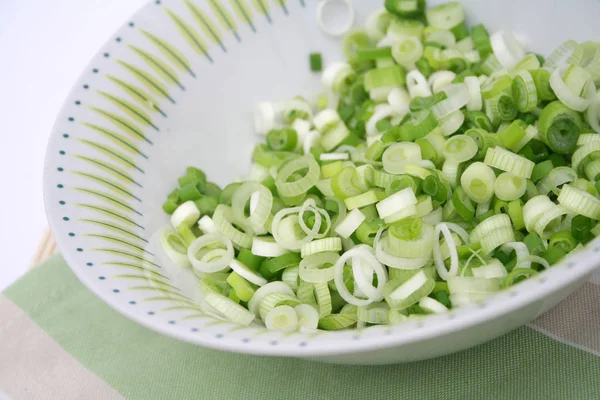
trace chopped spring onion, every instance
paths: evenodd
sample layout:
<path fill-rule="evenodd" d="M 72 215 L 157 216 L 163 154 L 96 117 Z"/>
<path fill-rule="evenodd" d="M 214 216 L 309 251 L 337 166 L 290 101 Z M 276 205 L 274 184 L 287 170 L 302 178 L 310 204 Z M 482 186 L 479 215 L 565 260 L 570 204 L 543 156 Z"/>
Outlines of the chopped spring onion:
<path fill-rule="evenodd" d="M 461 176 L 461 185 L 468 197 L 475 202 L 479 204 L 489 203 L 494 194 L 496 178 L 493 169 L 481 162 L 475 162 L 468 167 L 467 167 Z"/>
<path fill-rule="evenodd" d="M 288 332 L 296 330 L 298 323 L 298 317 L 295 309 L 287 305 L 282 305 L 273 308 L 266 316 L 264 320 L 266 327 L 270 329 Z"/>
<path fill-rule="evenodd" d="M 502 30 L 489 35 L 483 24 L 471 27 L 461 3 L 453 2 L 426 8 L 424 0 L 385 0 L 384 6 L 369 16 L 364 27 L 345 35 L 342 44 L 343 59 L 324 65 L 321 53 L 308 54 L 311 70 L 320 74 L 323 91 L 314 98 L 295 98 L 259 102 L 254 109 L 254 129 L 263 140 L 253 148 L 250 174 L 221 189 L 200 169 L 188 167 L 162 205 L 172 224 L 155 234 L 163 250 L 156 255 L 175 276 L 198 277 L 185 285 L 197 284 L 201 295 L 196 300 L 208 315 L 242 324 L 263 324 L 271 329 L 286 332 L 364 328 L 370 325 L 394 324 L 478 302 L 550 267 L 600 235 L 600 92 L 600 43 L 567 41 L 546 59 L 530 51 L 510 32 Z M 347 0 L 324 0 L 318 3 L 318 21 L 333 35 L 348 29 L 355 16 Z"/>
<path fill-rule="evenodd" d="M 501 200 L 508 201 L 516 200 L 524 195 L 526 191 L 526 184 L 527 182 L 525 178 L 517 176 L 511 173 L 505 172 L 498 176 L 495 182 L 494 188 L 494 192 L 497 198 Z"/>
<path fill-rule="evenodd" d="M 423 297 L 418 304 L 425 312 L 435 314 L 444 313 L 448 311 L 448 309 L 445 305 L 434 299 L 430 297 Z"/>
<path fill-rule="evenodd" d="M 169 228 L 164 228 L 160 233 L 159 237 L 161 248 L 168 258 L 176 264 L 182 267 L 191 267 L 191 262 L 187 255 L 188 251 L 188 246 L 175 231 Z"/>
<path fill-rule="evenodd" d="M 563 186 L 557 200 L 561 206 L 573 212 L 587 217 L 592 219 L 599 220 L 600 218 L 600 200 L 595 196 L 573 186 L 569 184 Z"/>
<path fill-rule="evenodd" d="M 532 171 L 535 164 L 531 161 L 510 151 L 504 149 L 500 147 L 495 147 L 493 148 L 489 148 L 485 156 L 484 163 L 490 166 L 513 174 L 517 176 L 529 179 L 531 176 Z"/>
<path fill-rule="evenodd" d="M 228 239 L 225 235 L 217 233 L 204 235 L 192 242 L 188 249 L 188 256 L 195 271 L 202 273 L 212 273 L 221 271 L 228 267 L 234 256 L 232 241 Z M 219 258 L 205 261 L 201 258 L 207 251 L 214 248 L 215 244 L 220 246 L 226 250 Z"/>

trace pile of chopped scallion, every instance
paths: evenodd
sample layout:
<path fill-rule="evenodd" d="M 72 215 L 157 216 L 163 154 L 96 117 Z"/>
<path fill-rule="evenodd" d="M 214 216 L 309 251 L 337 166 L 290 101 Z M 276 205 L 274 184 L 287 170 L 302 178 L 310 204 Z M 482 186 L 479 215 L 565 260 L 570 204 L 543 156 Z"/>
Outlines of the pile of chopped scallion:
<path fill-rule="evenodd" d="M 249 180 L 230 184 L 223 189 L 210 182 L 202 171 L 191 166 L 163 205 L 173 224 L 159 233 L 163 251 L 174 264 L 195 271 L 202 296 L 201 306 L 207 313 L 242 324 L 261 323 L 274 330 L 332 330 L 395 323 L 476 302 L 543 271 L 600 234 L 600 91 L 600 43 L 565 41 L 548 58 L 526 51 L 522 42 L 507 30 L 489 35 L 483 24 L 467 28 L 461 3 L 452 2 L 426 9 L 424 0 L 386 0 L 384 8 L 370 15 L 363 29 L 352 32 L 342 41 L 347 61 L 326 64 L 321 76 L 326 91 L 313 103 L 301 98 L 257 104 L 254 129 L 266 138 L 253 151 Z M 316 52 L 309 56 L 311 70 L 321 71 L 322 56 Z"/>

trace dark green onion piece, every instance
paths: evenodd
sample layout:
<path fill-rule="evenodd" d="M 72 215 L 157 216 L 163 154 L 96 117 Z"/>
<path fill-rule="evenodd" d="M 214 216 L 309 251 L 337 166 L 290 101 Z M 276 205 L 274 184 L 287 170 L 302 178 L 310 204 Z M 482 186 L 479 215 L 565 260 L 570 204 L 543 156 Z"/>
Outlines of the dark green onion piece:
<path fill-rule="evenodd" d="M 469 36 L 469 32 L 467 27 L 465 23 L 461 22 L 450 29 L 450 30 L 454 35 L 457 41 L 461 40 Z"/>
<path fill-rule="evenodd" d="M 194 201 L 197 207 L 200 212 L 200 215 L 207 215 L 212 216 L 212 215 L 219 204 L 219 200 L 215 197 L 209 196 L 204 196 L 199 199 Z"/>
<path fill-rule="evenodd" d="M 563 248 L 554 246 L 556 247 L 549 247 L 547 251 L 542 255 L 543 258 L 551 264 L 553 264 L 557 262 L 564 257 L 567 253 Z"/>
<path fill-rule="evenodd" d="M 425 57 L 421 57 L 420 59 L 415 62 L 416 69 L 423 74 L 424 77 L 428 78 L 431 74 L 433 72 L 431 67 L 428 61 Z"/>
<path fill-rule="evenodd" d="M 528 233 L 523 240 L 523 241 L 527 247 L 531 255 L 542 255 L 545 251 L 545 247 L 543 241 L 537 233 Z"/>
<path fill-rule="evenodd" d="M 212 182 L 207 182 L 205 186 L 204 185 L 203 195 L 219 198 L 220 194 L 221 194 L 222 190 L 218 185 Z"/>
<path fill-rule="evenodd" d="M 572 219 L 571 226 L 571 233 L 573 237 L 577 240 L 582 243 L 587 243 L 593 236 L 590 231 L 595 224 L 591 219 L 582 215 L 577 215 Z"/>
<path fill-rule="evenodd" d="M 311 53 L 309 57 L 310 66 L 310 70 L 314 72 L 317 72 L 322 70 L 322 57 L 321 53 Z"/>
<path fill-rule="evenodd" d="M 546 160 L 542 162 L 535 165 L 532 172 L 531 179 L 532 182 L 536 183 L 541 179 L 547 176 L 554 168 L 554 166 L 551 160 Z"/>
<path fill-rule="evenodd" d="M 456 75 L 455 80 L 454 78 L 453 83 L 463 83 L 466 77 L 471 76 L 476 76 L 475 72 L 473 70 L 469 69 L 465 69 Z"/>
<path fill-rule="evenodd" d="M 198 189 L 197 184 L 191 183 L 188 184 L 180 188 L 180 198 L 182 202 L 191 201 L 199 199 L 202 197 L 202 193 Z"/>
<path fill-rule="evenodd" d="M 464 112 L 466 119 L 471 125 L 472 127 L 482 129 L 488 132 L 494 131 L 494 127 L 488 116 L 484 113 L 480 111 L 467 111 Z"/>
<path fill-rule="evenodd" d="M 472 202 L 465 192 L 463 188 L 459 186 L 454 191 L 452 198 L 452 202 L 455 208 L 458 213 L 465 221 L 469 221 L 473 220 L 475 212 L 475 208 Z"/>
<path fill-rule="evenodd" d="M 567 166 L 568 164 L 565 158 L 566 157 L 560 154 L 554 153 L 549 156 L 549 161 L 551 161 L 554 167 Z"/>
<path fill-rule="evenodd" d="M 519 153 L 519 154 L 535 163 L 538 163 L 547 160 L 549 156 L 549 150 L 543 142 L 536 139 L 532 139 Z"/>
<path fill-rule="evenodd" d="M 518 119 L 523 120 L 526 124 L 531 125 L 532 125 L 537 121 L 538 117 L 533 113 L 525 112 L 527 113 L 519 113 L 517 117 Z"/>
<path fill-rule="evenodd" d="M 437 127 L 438 122 L 433 113 L 429 110 L 421 110 L 421 111 L 410 113 L 410 118 L 401 125 L 398 132 L 398 136 L 401 141 L 413 141 L 424 137 Z"/>
<path fill-rule="evenodd" d="M 235 182 L 226 186 L 221 193 L 219 197 L 219 201 L 222 205 L 223 204 L 231 206 L 233 196 L 240 185 L 242 184 Z"/>
<path fill-rule="evenodd" d="M 550 148 L 555 152 L 562 154 L 568 154 L 574 151 L 576 147 L 583 123 L 580 113 L 570 109 L 559 101 L 555 101 L 548 104 L 541 112 L 538 124 L 538 128 L 541 135 Z"/>
<path fill-rule="evenodd" d="M 266 259 L 262 263 L 260 267 L 260 272 L 263 277 L 269 280 L 278 279 L 285 268 L 299 265 L 301 259 L 300 254 L 291 252 L 289 252 L 277 257 Z"/>
<path fill-rule="evenodd" d="M 445 306 L 450 309 L 452 306 L 449 296 L 449 295 L 446 291 L 442 290 L 437 290 L 439 291 L 434 291 L 430 296 Z"/>

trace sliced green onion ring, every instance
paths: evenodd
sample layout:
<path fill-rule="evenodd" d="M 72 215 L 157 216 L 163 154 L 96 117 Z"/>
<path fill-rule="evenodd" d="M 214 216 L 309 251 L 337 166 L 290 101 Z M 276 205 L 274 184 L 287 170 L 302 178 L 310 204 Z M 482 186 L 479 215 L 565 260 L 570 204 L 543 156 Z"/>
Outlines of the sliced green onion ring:
<path fill-rule="evenodd" d="M 313 254 L 303 258 L 299 265 L 299 274 L 300 278 L 307 282 L 314 283 L 326 283 L 334 278 L 334 270 L 333 266 L 339 258 L 339 256 L 336 252 L 328 251 L 329 252 L 324 252 Z M 325 265 L 330 265 L 329 267 L 319 268 Z"/>
<path fill-rule="evenodd" d="M 368 250 L 366 246 L 356 246 L 343 254 L 334 265 L 335 271 L 334 281 L 339 294 L 350 304 L 357 306 L 365 306 L 369 304 L 383 299 L 383 287 L 387 281 L 387 275 L 385 270 L 372 253 Z M 365 299 L 360 299 L 351 294 L 348 290 L 344 281 L 343 273 L 345 262 L 352 260 L 353 263 L 355 259 L 361 259 L 362 264 L 373 269 L 377 278 L 377 285 L 376 287 L 378 296 Z"/>
<path fill-rule="evenodd" d="M 572 212 L 582 215 L 595 220 L 600 220 L 600 201 L 597 197 L 590 194 L 569 184 L 565 184 L 561 190 L 557 200 L 561 206 Z"/>
<path fill-rule="evenodd" d="M 234 258 L 234 253 L 232 241 L 224 235 L 219 233 L 214 234 L 206 234 L 196 239 L 188 248 L 188 257 L 194 269 L 195 270 L 201 273 L 213 273 L 226 269 Z M 222 246 L 226 249 L 226 253 L 217 259 L 208 262 L 202 261 L 199 255 L 203 249 L 214 244 L 218 244 Z"/>
<path fill-rule="evenodd" d="M 262 286 L 267 284 L 267 280 L 245 265 L 237 260 L 233 259 L 229 264 L 229 267 L 235 272 L 243 278 L 252 283 L 258 286 Z"/>
<path fill-rule="evenodd" d="M 516 200 L 521 197 L 526 193 L 527 181 L 525 178 L 517 176 L 508 172 L 504 172 L 497 177 L 495 183 L 494 188 L 495 196 L 501 200 L 508 201 Z"/>

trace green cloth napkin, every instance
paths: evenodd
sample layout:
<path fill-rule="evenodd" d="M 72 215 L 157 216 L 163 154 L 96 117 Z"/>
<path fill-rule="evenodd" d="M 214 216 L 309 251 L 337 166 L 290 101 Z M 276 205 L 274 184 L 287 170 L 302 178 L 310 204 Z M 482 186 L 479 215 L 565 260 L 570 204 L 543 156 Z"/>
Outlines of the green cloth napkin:
<path fill-rule="evenodd" d="M 29 273 L 0 295 L 0 398 L 21 399 L 387 399 L 600 399 L 600 286 L 589 283 L 556 308 L 532 323 L 496 340 L 460 353 L 431 360 L 390 366 L 339 366 L 294 359 L 240 355 L 212 350 L 181 342 L 151 331 L 123 317 L 106 305 L 80 283 L 60 256 L 56 256 Z"/>

